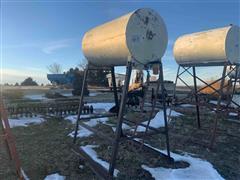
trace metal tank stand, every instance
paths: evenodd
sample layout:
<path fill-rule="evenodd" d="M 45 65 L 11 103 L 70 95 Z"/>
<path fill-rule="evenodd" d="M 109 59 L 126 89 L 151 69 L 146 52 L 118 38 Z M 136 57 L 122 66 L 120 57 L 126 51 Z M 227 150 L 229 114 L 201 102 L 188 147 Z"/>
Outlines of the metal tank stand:
<path fill-rule="evenodd" d="M 236 69 L 237 71 L 237 65 L 225 64 L 222 65 L 218 67 L 223 67 L 222 76 L 216 80 L 212 82 L 207 82 L 201 78 L 196 74 L 196 67 L 199 67 L 197 66 L 181 66 L 179 65 L 175 81 L 174 95 L 173 96 L 174 100 L 169 114 L 169 118 L 171 115 L 171 111 L 174 105 L 178 103 L 187 103 L 194 104 L 196 109 L 196 113 L 197 127 L 201 128 L 200 112 L 199 108 L 200 106 L 204 106 L 216 112 L 214 120 L 214 122 L 211 134 L 210 146 L 208 147 L 213 147 L 213 146 L 215 139 L 218 119 L 223 115 L 226 110 L 229 110 L 229 105 L 231 102 L 235 104 L 237 103 L 232 100 L 232 99 L 236 86 L 236 82 L 237 72 L 234 79 L 234 83 L 229 84 L 228 82 L 226 85 L 226 77 L 227 77 Z M 207 95 L 210 96 L 208 97 L 215 95 L 213 94 L 218 94 L 217 104 L 213 106 L 209 104 L 208 99 L 202 98 L 203 93 L 202 92 L 205 88 L 209 88 L 214 91 Z M 182 82 L 190 91 L 186 96 L 182 97 L 180 97 L 176 95 L 177 91 L 177 85 L 178 81 Z M 223 96 L 225 92 L 224 93 L 224 88 L 226 89 L 227 87 L 227 94 L 231 94 L 231 95 L 228 100 L 228 104 L 227 106 L 223 106 Z M 182 76 L 184 75 L 186 74 L 190 75 L 193 79 L 193 86 L 188 83 Z M 214 87 L 213 85 L 218 82 L 220 83 L 220 87 L 219 89 Z M 203 84 L 205 85 L 201 87 L 198 87 L 197 82 L 197 80 Z M 230 71 L 228 73 L 227 70 L 228 65 L 232 67 Z M 192 72 L 190 71 L 192 68 Z M 191 100 L 194 99 L 194 101 Z"/>
<path fill-rule="evenodd" d="M 135 125 L 135 122 L 124 117 L 125 112 L 126 114 L 126 109 L 125 109 L 128 96 L 128 89 L 133 65 L 133 61 L 128 61 L 127 65 L 124 85 L 121 96 L 120 105 L 118 102 L 118 98 L 116 85 L 114 73 L 114 67 L 111 68 L 111 72 L 113 81 L 114 97 L 116 106 L 119 106 L 119 112 L 114 116 L 117 116 L 117 124 L 114 138 L 112 138 L 107 134 L 102 133 L 87 125 L 82 122 L 82 120 L 87 118 L 81 118 L 81 114 L 82 110 L 84 96 L 83 94 L 84 86 L 86 86 L 87 76 L 90 69 L 88 65 L 86 68 L 84 74 L 81 96 L 80 97 L 79 107 L 73 143 L 76 143 L 79 125 L 93 132 L 98 136 L 104 138 L 104 140 L 109 141 L 112 147 L 111 151 L 110 165 L 108 170 L 96 162 L 80 147 L 73 146 L 72 150 L 77 154 L 78 154 L 97 176 L 103 179 L 113 179 L 114 175 L 114 171 L 116 164 L 117 160 L 117 156 L 120 142 L 129 142 L 135 147 L 144 151 L 147 151 L 159 156 L 159 155 L 169 160 L 169 162 L 174 162 L 173 158 L 171 158 L 170 153 L 169 138 L 168 134 L 167 115 L 165 100 L 165 96 L 163 96 L 163 103 L 164 121 L 165 125 L 164 130 L 155 128 L 150 126 L 150 122 L 148 125 L 142 123 L 137 125 L 147 128 L 144 134 L 134 134 L 134 135 L 123 132 L 122 127 L 123 122 L 127 122 L 129 124 Z M 148 136 L 156 135 L 157 134 L 165 134 L 166 140 L 167 154 L 158 151 L 152 147 L 144 143 L 140 142 L 137 138 L 144 138 Z M 163 81 L 163 70 L 162 63 L 158 61 L 159 65 L 159 69 L 158 90 L 161 85 L 161 93 L 164 94 L 165 90 Z M 156 111 L 153 105 L 151 113 L 152 115 Z M 93 119 L 95 117 L 89 117 L 89 119 Z M 149 121 L 151 121 L 151 117 L 149 117 Z M 156 98 L 154 101 L 156 102 Z M 112 115 L 106 116 L 108 117 Z"/>
<path fill-rule="evenodd" d="M 227 114 L 229 114 L 230 110 L 234 110 L 233 109 L 231 106 L 232 103 L 236 108 L 238 110 L 234 112 L 239 114 L 239 119 L 240 117 L 240 104 L 238 103 L 234 100 L 233 99 L 234 94 L 236 93 L 237 84 L 237 82 L 239 86 L 240 84 L 240 66 L 239 64 L 237 65 L 228 67 L 233 71 L 230 72 L 234 72 L 235 70 L 234 76 L 230 76 L 229 85 L 233 88 L 228 91 L 233 92 L 229 95 L 228 100 L 226 108 L 227 106 Z"/>
<path fill-rule="evenodd" d="M 223 116 L 228 116 L 229 112 L 236 112 L 239 114 L 240 109 L 240 105 L 238 104 L 232 99 L 236 89 L 237 78 L 238 74 L 238 69 L 239 65 L 229 65 L 228 67 L 230 67 L 230 70 L 227 74 L 226 70 L 227 72 L 227 65 L 225 65 L 223 69 L 223 72 L 222 77 L 229 76 L 229 74 L 230 74 L 235 71 L 235 74 L 233 78 L 232 76 L 226 85 L 224 85 L 225 81 L 225 77 L 221 82 L 219 92 L 223 95 L 224 92 L 223 91 L 226 86 L 227 90 L 227 104 L 222 104 L 222 96 L 220 96 L 218 98 L 217 107 L 215 113 L 216 111 L 215 117 L 210 144 L 210 146 L 208 147 L 212 148 L 214 144 L 216 136 L 217 131 L 217 127 L 218 119 L 219 119 Z M 237 108 L 233 108 L 229 106 L 232 104 L 233 104 L 238 107 Z M 234 78 L 234 82 L 233 80 Z"/>
<path fill-rule="evenodd" d="M 87 129 L 91 131 L 95 131 L 93 128 L 89 127 L 83 123 L 82 124 L 81 120 L 102 118 L 103 117 L 110 117 L 117 116 L 117 114 L 115 113 L 103 114 L 105 115 L 97 114 L 93 115 L 95 116 L 91 116 L 88 118 L 83 118 L 79 117 L 81 116 L 84 104 L 84 90 L 87 83 L 88 72 L 91 70 L 108 69 L 110 68 L 104 68 L 94 67 L 90 65 L 87 65 L 84 71 L 84 75 L 83 80 L 81 93 L 79 101 L 79 105 L 77 119 L 75 128 L 74 137 L 73 143 L 75 144 L 76 142 L 79 126 L 79 124 Z M 111 68 L 111 72 L 113 88 L 114 95 L 115 105 L 117 108 L 119 107 L 117 91 L 116 82 L 115 76 L 114 67 Z M 103 134 L 97 131 L 95 133 L 99 134 Z"/>
<path fill-rule="evenodd" d="M 212 148 L 215 141 L 217 128 L 218 119 L 221 118 L 221 103 L 223 94 L 223 90 L 225 81 L 225 77 L 227 68 L 227 65 L 225 65 L 223 69 L 222 76 L 222 78 L 219 91 L 220 91 L 219 94 L 218 98 L 216 111 L 215 116 L 213 129 L 211 137 L 210 146 L 208 147 Z"/>
<path fill-rule="evenodd" d="M 196 115 L 197 125 L 199 129 L 201 126 L 200 118 L 199 101 L 199 95 L 198 97 L 199 90 L 197 90 L 197 80 L 198 78 L 196 74 L 196 70 L 195 66 L 190 67 L 178 66 L 177 75 L 176 74 L 175 85 L 173 95 L 173 102 L 175 103 L 179 102 L 183 102 L 183 103 L 190 98 L 191 100 L 194 96 L 195 100 L 194 105 L 195 105 L 196 111 Z M 176 91 L 177 91 L 176 87 L 179 80 L 188 88 L 190 89 L 190 93 L 187 94 L 187 96 L 179 99 L 176 95 Z M 181 76 L 185 74 L 188 73 L 193 79 L 193 87 L 188 83 L 181 77 Z M 171 116 L 172 108 L 171 107 L 169 114 L 169 119 Z M 192 67 L 192 72 L 190 72 L 190 70 Z"/>

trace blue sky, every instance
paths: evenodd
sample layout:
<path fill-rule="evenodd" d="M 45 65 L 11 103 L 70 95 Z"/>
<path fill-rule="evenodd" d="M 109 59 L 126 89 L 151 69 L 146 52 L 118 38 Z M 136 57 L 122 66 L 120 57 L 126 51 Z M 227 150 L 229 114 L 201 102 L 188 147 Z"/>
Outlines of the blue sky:
<path fill-rule="evenodd" d="M 219 1 L 190 0 L 180 1 L 123 1 L 78 1 L 6 1 L 1 1 L 1 61 L 2 83 L 8 82 L 11 83 L 20 82 L 26 77 L 31 76 L 40 83 L 47 83 L 46 75 L 47 71 L 46 67 L 54 62 L 61 64 L 64 70 L 76 66 L 84 58 L 81 49 L 81 41 L 83 34 L 91 28 L 122 15 L 139 8 L 147 7 L 156 10 L 163 18 L 167 26 L 169 38 L 169 44 L 163 60 L 164 65 L 165 79 L 175 80 L 177 66 L 172 54 L 172 49 L 174 42 L 178 36 L 185 34 L 229 25 L 230 23 L 240 25 L 240 5 L 239 1 L 230 1 L 232 0 Z M 208 78 L 217 76 L 221 69 L 214 67 L 211 71 L 202 69 L 198 71 Z M 123 72 L 123 67 L 118 70 Z"/>

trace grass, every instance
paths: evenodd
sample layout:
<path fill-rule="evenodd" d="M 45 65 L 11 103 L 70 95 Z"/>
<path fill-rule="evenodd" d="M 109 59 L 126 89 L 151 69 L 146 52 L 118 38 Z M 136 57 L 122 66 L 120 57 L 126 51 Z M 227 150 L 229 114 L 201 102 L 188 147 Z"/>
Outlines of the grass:
<path fill-rule="evenodd" d="M 11 129 L 16 137 L 17 146 L 23 167 L 27 174 L 32 179 L 43 179 L 46 175 L 57 172 L 67 177 L 67 179 L 95 179 L 96 177 L 89 168 L 85 166 L 83 170 L 78 168 L 79 164 L 79 159 L 71 150 L 72 142 L 72 138 L 68 137 L 68 135 L 74 128 L 71 123 L 60 118 L 50 118 L 42 124 L 36 125 L 31 125 L 27 127 L 18 127 Z M 142 163 L 150 159 L 148 165 L 154 166 L 158 162 L 163 162 L 162 166 L 168 162 L 158 157 L 155 157 L 149 153 L 144 156 L 140 153 L 137 153 L 135 149 L 128 143 L 121 143 L 116 168 L 125 173 L 120 173 L 118 179 L 135 179 L 136 175 L 141 179 L 151 179 L 151 175 L 140 167 Z M 83 138 L 78 143 L 78 145 L 96 144 L 101 145 L 95 149 L 100 157 L 104 160 L 109 161 L 111 154 L 111 147 L 102 139 L 92 136 L 93 137 Z M 108 134 L 113 137 L 113 133 L 112 129 L 103 124 L 99 124 L 96 128 Z M 14 176 L 13 170 L 5 173 L 9 177 Z"/>
<path fill-rule="evenodd" d="M 17 148 L 19 152 L 22 164 L 23 167 L 30 179 L 44 179 L 45 176 L 56 172 L 60 172 L 61 174 L 66 176 L 70 179 L 80 179 L 84 178 L 81 171 L 78 167 L 79 161 L 75 154 L 71 151 L 72 139 L 67 135 L 73 130 L 73 125 L 69 122 L 59 119 L 52 118 L 47 121 L 39 125 L 33 125 L 26 127 L 19 127 L 13 128 L 13 132 L 16 136 Z M 90 177 L 94 177 L 89 169 L 84 170 L 84 176 Z M 8 177 L 10 177 L 10 174 L 4 174 Z"/>
<path fill-rule="evenodd" d="M 22 90 L 18 89 L 20 90 L 10 89 L 12 90 L 3 90 L 2 95 L 3 97 L 9 100 L 20 99 L 22 98 L 24 94 Z"/>
<path fill-rule="evenodd" d="M 91 170 L 86 166 L 82 169 L 79 168 L 79 158 L 71 151 L 72 139 L 67 135 L 74 130 L 74 125 L 67 121 L 60 118 L 49 118 L 44 123 L 37 125 L 31 125 L 27 127 L 18 127 L 11 129 L 16 137 L 17 146 L 23 167 L 27 175 L 32 179 L 42 179 L 47 175 L 57 172 L 69 179 L 97 179 Z M 207 160 L 213 164 L 213 165 L 224 178 L 229 179 L 240 179 L 239 167 L 240 161 L 239 125 L 228 122 L 224 120 L 219 120 L 218 133 L 214 149 L 210 150 L 205 147 L 209 141 L 209 129 L 213 122 L 214 115 L 205 109 L 201 109 L 202 129 L 198 130 L 196 124 L 194 108 L 180 108 L 176 111 L 184 111 L 184 115 L 173 119 L 170 124 L 169 131 L 171 151 L 179 153 L 186 152 L 196 154 L 196 156 Z M 117 179 L 152 179 L 150 174 L 142 169 L 140 165 L 145 164 L 151 167 L 161 166 L 174 168 L 187 167 L 188 163 L 180 162 L 169 166 L 166 160 L 162 158 L 149 153 L 143 152 L 139 149 L 133 148 L 130 143 L 121 143 L 119 150 L 116 168 L 121 171 Z M 89 144 L 97 144 L 100 146 L 95 149 L 101 159 L 109 161 L 111 156 L 111 147 L 102 139 L 92 136 L 87 138 L 82 138 L 78 140 L 77 144 L 83 146 Z M 146 138 L 146 142 L 157 148 L 165 149 L 165 140 L 163 135 L 157 135 L 150 138 Z M 7 169 L 4 173 L 0 174 L 0 179 L 11 179 L 15 179 L 14 172 L 8 167 L 9 163 L 3 163 Z M 103 124 L 101 124 L 94 128 L 107 133 L 111 138 L 114 135 L 112 129 Z M 141 115 L 130 112 L 127 116 L 133 119 L 145 119 Z M 116 124 L 116 119 L 109 117 L 109 123 Z M 0 170 L 4 168 L 2 166 Z"/>

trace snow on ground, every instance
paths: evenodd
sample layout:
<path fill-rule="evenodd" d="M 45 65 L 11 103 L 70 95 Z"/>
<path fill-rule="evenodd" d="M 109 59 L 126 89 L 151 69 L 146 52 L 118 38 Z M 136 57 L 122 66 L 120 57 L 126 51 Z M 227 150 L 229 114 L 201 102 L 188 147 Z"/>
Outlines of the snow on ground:
<path fill-rule="evenodd" d="M 91 119 L 88 121 L 84 122 L 84 124 L 89 125 L 87 126 L 93 127 L 100 123 L 107 124 L 106 122 L 108 121 L 108 118 L 104 117 L 105 118 Z M 80 125 L 79 124 L 79 128 L 77 137 L 87 137 L 93 134 L 94 133 L 85 128 Z M 76 122 L 76 120 L 77 116 L 73 116 L 75 117 L 70 117 L 72 118 L 71 121 L 72 123 Z M 69 136 L 74 137 L 74 132 L 76 131 L 74 131 L 70 133 Z"/>
<path fill-rule="evenodd" d="M 64 93 L 59 93 L 64 96 L 69 97 L 73 96 L 72 92 L 62 92 Z"/>
<path fill-rule="evenodd" d="M 150 126 L 157 128 L 163 127 L 164 125 L 164 114 L 162 110 L 158 112 L 155 116 L 150 122 Z M 176 117 L 182 115 L 182 114 L 177 112 L 173 110 L 171 112 L 171 117 Z M 142 126 L 138 126 L 137 128 L 137 132 L 145 132 L 146 128 Z M 143 124 L 147 125 L 148 121 L 144 121 L 146 122 L 143 122 Z M 171 109 L 167 109 L 167 114 L 169 114 L 170 110 Z"/>
<path fill-rule="evenodd" d="M 89 95 L 91 97 L 97 96 L 99 93 L 95 92 L 90 92 Z"/>
<path fill-rule="evenodd" d="M 108 170 L 109 168 L 109 163 L 99 158 L 98 157 L 96 151 L 92 148 L 99 147 L 95 145 L 87 145 L 85 146 L 81 146 L 82 150 L 83 150 L 96 162 L 101 165 L 106 169 Z M 114 172 L 114 176 L 116 177 L 119 172 L 119 170 L 115 169 Z"/>
<path fill-rule="evenodd" d="M 27 176 L 25 172 L 21 167 L 20 171 L 21 170 L 22 175 L 24 179 L 25 180 L 30 180 L 28 176 Z"/>
<path fill-rule="evenodd" d="M 234 101 L 236 104 L 233 103 L 233 102 L 231 102 L 230 107 L 237 108 L 238 107 L 236 104 L 240 105 L 240 95 L 238 94 L 234 94 L 232 98 L 232 101 Z M 213 100 L 210 101 L 210 103 L 217 105 L 217 101 Z M 226 105 L 226 103 L 223 102 L 221 102 L 222 105 Z"/>
<path fill-rule="evenodd" d="M 69 115 L 67 116 L 63 119 L 71 121 L 72 124 L 75 124 L 77 119 L 77 115 Z M 82 118 L 85 118 L 90 117 L 90 114 L 85 114 L 87 115 L 81 115 Z"/>
<path fill-rule="evenodd" d="M 94 133 L 85 128 L 79 125 L 79 129 L 78 132 L 77 137 L 82 138 L 83 137 L 87 137 L 93 134 Z M 74 135 L 75 131 L 73 131 L 67 136 L 74 137 Z"/>
<path fill-rule="evenodd" d="M 190 104 L 182 104 L 179 106 L 184 107 L 194 107 L 194 105 Z"/>
<path fill-rule="evenodd" d="M 90 119 L 89 121 L 85 122 L 84 123 L 89 126 L 92 127 L 96 126 L 96 125 L 101 123 L 106 124 L 108 123 L 105 123 L 109 120 L 108 119 L 107 117 L 102 117 L 104 118 Z"/>
<path fill-rule="evenodd" d="M 236 104 L 240 105 L 240 95 L 238 94 L 234 94 L 232 100 L 237 104 L 231 103 L 231 107 L 237 108 L 238 106 Z"/>
<path fill-rule="evenodd" d="M 84 121 L 85 124 L 89 126 L 93 127 L 100 123 L 107 124 L 108 118 L 106 117 L 103 118 L 91 119 L 87 120 L 89 121 Z M 107 111 L 115 104 L 111 103 L 90 103 L 87 105 L 92 105 L 94 109 L 105 109 L 103 110 Z M 92 133 L 92 132 L 81 126 L 79 126 L 79 129 L 77 137 L 87 137 L 91 135 Z M 66 117 L 65 116 L 65 120 L 67 120 L 71 121 L 71 123 L 75 124 L 77 119 L 77 115 L 70 115 Z M 81 117 L 91 117 L 91 114 L 86 114 L 88 115 L 81 115 Z M 74 137 L 74 131 L 70 133 L 69 136 Z"/>
<path fill-rule="evenodd" d="M 208 102 L 216 105 L 218 104 L 218 101 L 215 100 L 212 100 Z M 223 102 L 219 103 L 222 105 L 226 105 L 227 104 Z"/>
<path fill-rule="evenodd" d="M 86 105 L 90 105 L 88 106 L 92 105 L 94 109 L 95 110 L 100 109 L 104 109 L 106 112 L 110 110 L 109 109 L 113 107 L 114 105 L 114 103 L 89 103 Z M 73 123 L 75 123 L 77 118 L 77 115 L 68 115 L 70 116 L 66 116 L 65 119 L 66 120 L 68 120 L 72 122 Z M 96 120 L 97 122 L 97 120 L 103 122 L 103 121 L 107 121 L 107 119 L 101 118 L 100 118 Z M 83 115 L 85 114 L 81 115 L 81 117 L 90 117 L 91 115 L 92 114 Z M 95 120 L 92 120 L 92 122 L 95 121 Z"/>
<path fill-rule="evenodd" d="M 84 124 L 89 125 L 87 126 L 93 127 L 100 123 L 107 124 L 108 118 L 104 117 L 104 118 L 91 119 L 87 121 L 84 121 Z M 80 125 L 79 124 L 79 128 L 77 137 L 81 138 L 82 137 L 87 137 L 93 134 L 94 133 L 85 128 Z M 71 116 L 67 116 L 65 119 L 70 121 L 74 124 L 75 124 L 77 119 L 77 115 L 69 115 Z M 69 136 L 74 137 L 74 132 L 76 131 L 74 131 L 70 133 Z M 82 115 L 82 117 L 88 117 L 91 115 Z"/>
<path fill-rule="evenodd" d="M 57 173 L 53 174 L 52 174 L 45 177 L 44 180 L 65 180 L 65 176 L 62 176 Z"/>
<path fill-rule="evenodd" d="M 190 165 L 189 167 L 176 169 L 167 168 L 159 167 L 152 168 L 147 166 L 148 165 L 142 165 L 142 168 L 149 172 L 155 179 L 160 180 L 158 179 L 165 180 L 163 179 L 170 180 L 168 179 L 175 180 L 223 180 L 223 179 L 220 174 L 216 171 L 212 165 L 212 164 L 205 160 L 203 160 L 199 158 L 192 157 L 188 154 L 186 153 L 183 155 L 178 154 L 174 153 L 171 152 L 171 157 L 176 161 L 184 161 L 189 163 Z M 166 154 L 166 151 L 162 151 L 156 148 L 153 148 L 158 151 Z M 148 146 L 152 147 L 149 145 L 148 145 Z"/>
<path fill-rule="evenodd" d="M 45 96 L 45 94 L 34 94 L 30 95 L 24 95 L 25 100 L 26 99 L 37 100 L 47 99 Z"/>
<path fill-rule="evenodd" d="M 238 116 L 238 113 L 230 112 L 229 115 L 232 116 Z"/>
<path fill-rule="evenodd" d="M 99 118 L 91 119 L 87 121 L 84 121 L 85 124 L 88 125 L 92 127 L 96 126 L 96 125 L 101 123 L 106 124 L 106 123 L 108 120 L 108 118 L 106 117 L 102 117 L 104 118 Z M 70 115 L 66 117 L 63 119 L 71 121 L 72 124 L 75 124 L 77 119 L 77 115 Z M 86 114 L 88 115 L 81 115 L 82 119 L 83 118 L 91 117 L 91 114 Z"/>
<path fill-rule="evenodd" d="M 11 128 L 20 126 L 24 126 L 25 127 L 29 125 L 30 124 L 39 124 L 45 121 L 45 119 L 44 119 L 40 116 L 36 116 L 38 117 L 24 117 L 16 119 L 11 118 L 9 119 L 9 123 Z"/>
<path fill-rule="evenodd" d="M 127 130 L 132 128 L 128 125 L 124 123 L 122 125 L 122 130 Z M 112 130 L 115 132 L 116 131 L 116 127 L 112 127 Z"/>

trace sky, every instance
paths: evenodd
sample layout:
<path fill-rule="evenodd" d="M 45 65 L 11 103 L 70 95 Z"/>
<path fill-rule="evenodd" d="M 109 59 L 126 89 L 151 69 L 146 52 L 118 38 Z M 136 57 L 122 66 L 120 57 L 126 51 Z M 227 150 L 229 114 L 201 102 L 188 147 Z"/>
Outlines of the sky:
<path fill-rule="evenodd" d="M 178 36 L 185 34 L 226 26 L 230 24 L 240 25 L 240 0 L 186 0 L 182 1 L 178 0 L 150 1 L 118 1 L 114 0 L 104 1 L 54 1 L 50 0 L 34 1 L 1 0 L 1 10 L 0 8 L 1 19 L 1 83 L 11 83 L 22 82 L 25 78 L 30 76 L 39 83 L 49 83 L 45 75 L 48 73 L 47 66 L 55 62 L 61 64 L 64 70 L 77 66 L 84 58 L 81 48 L 81 41 L 84 34 L 89 29 L 113 19 L 139 8 L 151 8 L 158 12 L 164 20 L 167 27 L 169 40 L 167 49 L 163 58 L 164 72 L 164 78 L 167 80 L 174 80 L 177 72 L 177 66 L 172 53 L 173 45 Z M 197 70 L 198 74 L 210 79 L 217 77 L 221 71 L 220 67 L 208 68 L 201 68 Z M 118 68 L 117 72 L 124 73 L 125 68 Z"/>

